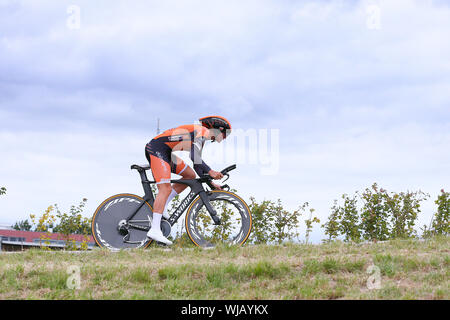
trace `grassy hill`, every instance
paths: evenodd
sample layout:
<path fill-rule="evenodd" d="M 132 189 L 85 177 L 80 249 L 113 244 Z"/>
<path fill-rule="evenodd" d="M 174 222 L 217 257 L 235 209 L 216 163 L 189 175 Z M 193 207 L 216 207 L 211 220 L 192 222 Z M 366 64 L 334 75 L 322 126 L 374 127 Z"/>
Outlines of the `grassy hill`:
<path fill-rule="evenodd" d="M 292 244 L 273 246 L 220 247 L 208 250 L 194 249 L 164 249 L 153 246 L 145 250 L 111 252 L 99 249 L 91 252 L 73 252 L 32 250 L 16 253 L 0 253 L 0 299 L 302 299 L 449 299 L 450 270 L 449 237 L 420 241 L 415 240 L 395 241 L 372 244 L 346 244 L 341 242 L 317 245 Z"/>

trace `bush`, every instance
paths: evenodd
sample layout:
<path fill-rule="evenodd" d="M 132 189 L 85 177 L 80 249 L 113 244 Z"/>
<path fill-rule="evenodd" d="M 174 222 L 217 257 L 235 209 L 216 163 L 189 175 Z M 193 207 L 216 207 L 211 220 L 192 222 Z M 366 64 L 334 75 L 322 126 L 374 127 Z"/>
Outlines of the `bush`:
<path fill-rule="evenodd" d="M 285 209 L 280 199 L 276 201 L 265 200 L 258 204 L 252 196 L 249 207 L 252 217 L 252 231 L 250 235 L 249 242 L 256 244 L 261 244 L 276 243 L 280 244 L 286 241 L 291 241 L 298 238 L 300 235 L 299 230 L 300 222 L 300 218 L 309 205 L 307 202 L 299 206 L 298 210 L 290 211 Z M 312 213 L 315 209 L 310 209 L 311 213 L 311 218 L 305 221 L 307 225 L 307 238 L 311 231 L 313 223 L 319 221 L 316 217 L 312 218 Z"/>
<path fill-rule="evenodd" d="M 45 232 L 40 236 L 41 244 L 41 246 L 43 241 L 44 243 L 45 244 L 50 244 L 49 240 L 51 239 L 50 237 L 51 231 L 54 226 L 54 224 L 56 220 L 55 216 L 51 214 L 54 209 L 54 207 L 53 206 L 49 206 L 46 210 L 42 216 L 37 219 L 35 215 L 31 214 L 30 217 L 32 222 L 35 226 L 34 231 L 39 232 Z M 44 247 L 42 248 L 49 249 L 48 247 Z"/>
<path fill-rule="evenodd" d="M 449 214 L 450 216 L 450 192 L 445 192 L 443 188 L 440 194 L 435 202 L 438 206 L 437 211 L 434 215 L 429 229 L 424 225 L 424 237 L 429 237 L 439 235 L 448 236 L 450 233 Z"/>
<path fill-rule="evenodd" d="M 88 246 L 87 245 L 88 237 L 91 233 L 91 219 L 83 217 L 81 214 L 88 199 L 82 199 L 79 205 L 71 207 L 69 213 L 65 213 L 61 212 L 57 205 L 49 206 L 41 217 L 37 218 L 34 214 L 30 215 L 31 220 L 34 226 L 34 231 L 41 232 L 46 232 L 40 237 L 46 244 L 50 238 L 49 235 L 53 232 L 62 234 L 66 243 L 65 248 L 71 250 L 73 250 L 77 248 L 75 240 L 70 237 L 73 234 L 85 235 L 85 239 L 81 245 L 81 250 L 86 250 Z M 52 213 L 56 209 L 56 215 Z"/>
<path fill-rule="evenodd" d="M 341 222 L 339 228 L 340 233 L 345 235 L 345 241 L 359 241 L 361 236 L 361 232 L 359 228 L 359 223 L 360 219 L 358 214 L 357 205 L 357 197 L 349 198 L 345 193 L 342 197 L 344 200 L 344 206 L 338 209 L 339 215 Z"/>
<path fill-rule="evenodd" d="M 249 241 L 256 244 L 262 244 L 270 242 L 270 227 L 273 221 L 273 218 L 271 214 L 269 214 L 272 210 L 273 202 L 266 200 L 260 203 L 257 203 L 254 197 L 250 197 L 251 202 L 249 208 L 251 212 L 252 218 L 252 231 L 250 236 Z"/>
<path fill-rule="evenodd" d="M 414 238 L 418 235 L 414 229 L 415 222 L 420 212 L 420 203 L 429 196 L 420 191 L 416 192 L 409 192 L 397 194 L 390 196 L 386 193 L 385 198 L 386 209 L 390 214 L 391 219 L 390 222 L 391 223 L 390 238 Z"/>
<path fill-rule="evenodd" d="M 340 208 L 337 204 L 337 200 L 334 200 L 334 205 L 333 205 L 331 214 L 328 218 L 328 221 L 321 226 L 326 229 L 325 230 L 325 234 L 328 235 L 328 239 L 325 241 L 332 241 L 336 239 L 340 234 L 341 230 L 340 229 L 340 213 L 341 209 Z"/>
<path fill-rule="evenodd" d="M 305 243 L 308 243 L 309 239 L 309 236 L 312 231 L 313 223 L 320 223 L 320 219 L 317 217 L 313 217 L 313 214 L 315 210 L 312 207 L 310 210 L 310 215 L 309 219 L 305 220 L 306 227 L 305 236 Z"/>
<path fill-rule="evenodd" d="M 308 204 L 306 203 L 297 210 L 291 212 L 283 208 L 282 203 L 280 199 L 278 199 L 277 203 L 272 206 L 272 211 L 268 212 L 273 218 L 273 224 L 271 229 L 270 227 L 270 242 L 274 242 L 280 244 L 285 241 L 288 241 L 298 237 L 299 235 L 298 229 L 300 221 L 299 219 L 302 213 L 301 212 Z"/>
<path fill-rule="evenodd" d="M 383 240 L 387 240 L 389 237 L 388 212 L 386 209 L 384 201 L 384 189 L 379 190 L 375 182 L 370 189 L 367 187 L 360 197 L 364 202 L 361 213 L 361 225 L 362 235 L 364 239 L 372 241 Z"/>
<path fill-rule="evenodd" d="M 55 203 L 55 207 L 57 212 L 56 216 L 59 220 L 59 224 L 52 231 L 62 234 L 66 243 L 66 249 L 70 250 L 74 250 L 77 248 L 76 241 L 70 236 L 73 234 L 84 235 L 85 239 L 81 245 L 81 249 L 87 249 L 87 242 L 89 239 L 88 237 L 91 233 L 91 219 L 82 216 L 81 212 L 82 214 L 87 201 L 84 197 L 78 206 L 71 206 L 69 213 L 65 213 L 60 211 L 59 207 Z"/>
<path fill-rule="evenodd" d="M 413 192 L 389 193 L 375 183 L 370 188 L 366 188 L 361 194 L 357 190 L 352 198 L 345 194 L 342 197 L 344 202 L 343 206 L 339 206 L 336 199 L 332 208 L 332 212 L 327 222 L 321 226 L 325 228 L 325 234 L 329 236 L 329 240 L 333 240 L 340 236 L 344 236 L 344 241 L 352 241 L 357 242 L 363 240 L 376 241 L 401 238 L 411 238 L 416 237 L 416 232 L 414 228 L 415 223 L 420 212 L 420 203 L 429 196 L 421 191 Z"/>
<path fill-rule="evenodd" d="M 328 241 L 335 240 L 338 236 L 342 235 L 345 237 L 345 241 L 352 241 L 357 242 L 361 240 L 361 225 L 360 218 L 357 206 L 357 197 L 350 198 L 347 194 L 343 194 L 341 198 L 345 201 L 343 206 L 338 206 L 337 200 L 334 200 L 334 204 L 331 208 L 332 212 L 327 222 L 321 226 L 325 228 L 325 234 L 329 236 Z"/>
<path fill-rule="evenodd" d="M 90 219 L 82 216 L 81 212 L 82 213 L 86 204 L 87 200 L 85 198 L 76 206 L 71 206 L 69 213 L 65 213 L 60 210 L 57 204 L 54 206 L 57 212 L 56 216 L 59 220 L 59 223 L 55 227 L 53 231 L 66 235 L 74 234 L 87 235 L 91 235 L 91 226 Z"/>

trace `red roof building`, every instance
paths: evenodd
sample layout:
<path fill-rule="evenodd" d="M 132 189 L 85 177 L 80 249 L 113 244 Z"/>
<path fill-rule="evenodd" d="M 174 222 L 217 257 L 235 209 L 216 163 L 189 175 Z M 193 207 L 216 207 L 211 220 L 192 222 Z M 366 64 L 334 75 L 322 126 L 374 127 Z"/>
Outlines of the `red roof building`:
<path fill-rule="evenodd" d="M 51 244 L 64 245 L 66 240 L 65 236 L 59 233 L 34 232 L 30 231 L 22 231 L 14 230 L 0 229 L 0 238 L 2 241 L 27 243 L 42 243 L 47 240 Z M 73 239 L 77 244 L 81 244 L 82 242 L 87 241 L 88 246 L 91 247 L 95 245 L 95 239 L 91 236 L 86 236 L 73 234 L 69 236 L 69 239 Z"/>

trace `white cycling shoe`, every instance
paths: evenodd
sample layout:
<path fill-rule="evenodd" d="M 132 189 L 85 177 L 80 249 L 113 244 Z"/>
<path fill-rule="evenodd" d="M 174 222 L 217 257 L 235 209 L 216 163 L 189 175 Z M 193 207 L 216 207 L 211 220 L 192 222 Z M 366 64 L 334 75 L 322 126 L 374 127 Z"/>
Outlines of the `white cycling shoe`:
<path fill-rule="evenodd" d="M 167 245 L 171 245 L 174 244 L 163 235 L 161 230 L 155 229 L 150 229 L 147 234 L 147 237 L 159 242 L 163 243 Z"/>

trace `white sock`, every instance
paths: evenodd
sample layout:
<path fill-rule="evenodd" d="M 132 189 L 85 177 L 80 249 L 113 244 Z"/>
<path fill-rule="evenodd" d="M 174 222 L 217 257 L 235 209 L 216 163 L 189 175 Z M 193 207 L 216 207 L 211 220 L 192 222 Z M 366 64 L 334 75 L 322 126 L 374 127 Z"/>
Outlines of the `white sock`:
<path fill-rule="evenodd" d="M 163 212 L 165 216 L 166 214 L 167 216 L 167 211 L 168 205 L 177 194 L 178 196 L 178 193 L 174 190 L 176 189 L 172 189 L 172 190 L 166 202 L 165 207 Z"/>
<path fill-rule="evenodd" d="M 160 213 L 153 212 L 153 217 L 152 221 L 151 228 L 152 229 L 160 230 L 160 225 L 162 214 Z"/>

